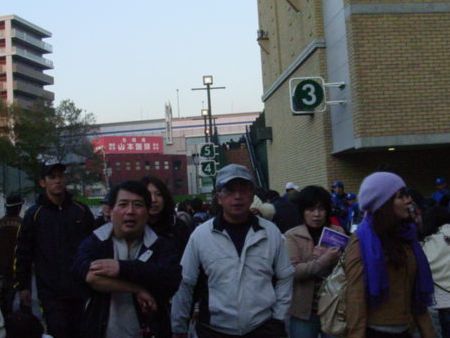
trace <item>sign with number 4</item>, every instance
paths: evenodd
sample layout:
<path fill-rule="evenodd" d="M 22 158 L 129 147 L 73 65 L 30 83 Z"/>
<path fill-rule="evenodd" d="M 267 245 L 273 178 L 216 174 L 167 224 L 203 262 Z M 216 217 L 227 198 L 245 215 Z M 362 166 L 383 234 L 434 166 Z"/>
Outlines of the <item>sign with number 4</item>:
<path fill-rule="evenodd" d="M 216 163 L 214 160 L 211 160 L 207 161 L 201 161 L 200 164 L 200 175 L 204 177 L 213 176 L 217 175 L 216 174 Z"/>

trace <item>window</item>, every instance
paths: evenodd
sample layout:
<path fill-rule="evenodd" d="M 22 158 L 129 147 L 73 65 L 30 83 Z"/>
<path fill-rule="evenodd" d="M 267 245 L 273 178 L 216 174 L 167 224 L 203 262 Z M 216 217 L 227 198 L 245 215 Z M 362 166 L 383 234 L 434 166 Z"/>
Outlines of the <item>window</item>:
<path fill-rule="evenodd" d="M 178 170 L 177 171 L 181 169 L 182 164 L 180 160 L 176 160 L 174 161 L 173 161 L 172 165 L 174 170 Z"/>
<path fill-rule="evenodd" d="M 141 165 L 140 161 L 136 161 L 135 164 L 135 169 L 136 171 L 140 171 L 141 169 Z"/>
<path fill-rule="evenodd" d="M 155 161 L 155 168 L 156 170 L 160 170 L 160 162 L 159 161 Z"/>
<path fill-rule="evenodd" d="M 178 179 L 175 180 L 175 189 L 180 189 L 182 188 L 184 183 L 183 179 L 178 178 Z"/>
<path fill-rule="evenodd" d="M 164 161 L 164 168 L 165 170 L 169 170 L 169 162 L 168 161 Z"/>
<path fill-rule="evenodd" d="M 148 171 L 151 169 L 150 162 L 149 161 L 145 161 L 145 170 Z"/>
<path fill-rule="evenodd" d="M 128 160 L 126 163 L 125 161 L 125 170 L 130 171 L 131 169 L 131 164 Z"/>
<path fill-rule="evenodd" d="M 121 169 L 121 162 L 115 162 L 115 169 L 116 171 L 120 171 Z"/>

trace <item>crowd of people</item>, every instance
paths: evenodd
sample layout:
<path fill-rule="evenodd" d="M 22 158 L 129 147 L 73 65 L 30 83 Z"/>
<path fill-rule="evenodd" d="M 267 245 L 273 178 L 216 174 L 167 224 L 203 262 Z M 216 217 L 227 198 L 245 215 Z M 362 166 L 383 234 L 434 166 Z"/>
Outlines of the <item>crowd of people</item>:
<path fill-rule="evenodd" d="M 61 163 L 43 163 L 39 183 L 42 190 L 35 204 L 26 211 L 23 219 L 19 217 L 23 202 L 20 196 L 14 195 L 6 199 L 6 215 L 0 222 L 0 337 L 44 337 L 44 332 L 54 338 L 129 338 L 133 337 L 178 338 L 266 338 L 273 337 L 308 338 L 331 338 L 332 334 L 322 331 L 319 303 L 322 285 L 339 262 L 343 265 L 347 282 L 344 300 L 346 329 L 345 338 L 397 337 L 450 337 L 450 212 L 450 192 L 443 177 L 436 179 L 437 191 L 428 199 L 408 187 L 400 176 L 391 172 L 374 172 L 362 181 L 358 194 L 345 192 L 344 183 L 336 179 L 330 190 L 314 184 L 301 188 L 293 182 L 287 182 L 282 195 L 273 190 L 265 191 L 257 186 L 250 171 L 245 166 L 230 164 L 217 171 L 214 198 L 210 206 L 198 198 L 177 204 L 167 186 L 159 177 L 148 176 L 139 181 L 125 181 L 112 188 L 102 201 L 101 214 L 96 219 L 88 207 L 72 198 L 65 185 L 65 165 Z M 325 241 L 326 230 L 346 239 L 346 245 L 334 245 Z M 39 298 L 44 321 L 39 320 L 31 308 L 32 296 Z M 37 296 L 32 294 L 33 277 L 36 281 Z M 438 312 L 434 323 L 430 312 Z M 19 304 L 13 306 L 15 294 Z"/>

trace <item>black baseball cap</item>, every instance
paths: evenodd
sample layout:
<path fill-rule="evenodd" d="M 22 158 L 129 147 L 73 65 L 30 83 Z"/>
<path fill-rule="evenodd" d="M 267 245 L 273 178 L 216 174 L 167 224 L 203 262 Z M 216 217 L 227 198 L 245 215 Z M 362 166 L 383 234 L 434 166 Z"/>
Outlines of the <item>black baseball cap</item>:
<path fill-rule="evenodd" d="M 66 166 L 63 164 L 59 162 L 45 162 L 41 164 L 41 178 L 45 178 L 46 176 L 50 175 L 53 170 L 58 169 L 64 172 L 66 170 Z"/>

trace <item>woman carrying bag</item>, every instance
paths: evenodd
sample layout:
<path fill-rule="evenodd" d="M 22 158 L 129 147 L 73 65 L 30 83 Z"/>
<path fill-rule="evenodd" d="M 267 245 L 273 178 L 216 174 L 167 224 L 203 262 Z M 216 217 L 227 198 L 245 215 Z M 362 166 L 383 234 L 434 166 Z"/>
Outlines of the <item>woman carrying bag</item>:
<path fill-rule="evenodd" d="M 406 189 L 406 185 L 402 178 L 395 174 L 387 172 L 376 172 L 366 177 L 361 184 L 358 198 L 361 210 L 366 213 L 356 232 L 352 237 L 346 251 L 344 265 L 347 281 L 346 306 L 347 338 L 382 338 L 387 337 L 410 338 L 417 327 L 422 338 L 434 338 L 435 334 L 427 308 L 432 303 L 433 289 L 433 281 L 426 257 L 417 239 L 416 225 L 412 223 L 410 208 L 412 200 Z"/>

